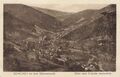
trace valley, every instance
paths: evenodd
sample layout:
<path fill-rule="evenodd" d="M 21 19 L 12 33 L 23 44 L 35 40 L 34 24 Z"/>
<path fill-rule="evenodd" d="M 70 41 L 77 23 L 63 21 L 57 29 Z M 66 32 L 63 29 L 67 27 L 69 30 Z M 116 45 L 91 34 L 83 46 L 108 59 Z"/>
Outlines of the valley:
<path fill-rule="evenodd" d="M 72 72 L 77 71 L 83 72 L 94 71 L 116 71 L 116 5 L 114 4 L 109 5 L 101 9 L 97 9 L 97 10 L 90 9 L 82 11 L 75 13 L 71 13 L 63 12 L 37 7 L 30 6 L 22 4 L 4 4 L 4 45 L 3 43 L 4 49 L 3 47 L 4 53 L 3 57 L 4 59 L 4 71 L 52 71 L 56 72 L 57 71 L 61 72 L 68 71 Z"/>

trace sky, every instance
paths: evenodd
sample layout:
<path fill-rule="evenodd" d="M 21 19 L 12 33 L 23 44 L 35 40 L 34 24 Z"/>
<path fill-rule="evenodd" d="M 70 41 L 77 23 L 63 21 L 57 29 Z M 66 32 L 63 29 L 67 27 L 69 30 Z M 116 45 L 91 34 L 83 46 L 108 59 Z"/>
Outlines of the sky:
<path fill-rule="evenodd" d="M 65 5 L 61 4 L 28 4 L 31 6 L 36 6 L 37 7 L 51 9 L 65 12 L 76 12 L 88 9 L 100 9 L 108 5 L 109 4 L 63 4 Z"/>

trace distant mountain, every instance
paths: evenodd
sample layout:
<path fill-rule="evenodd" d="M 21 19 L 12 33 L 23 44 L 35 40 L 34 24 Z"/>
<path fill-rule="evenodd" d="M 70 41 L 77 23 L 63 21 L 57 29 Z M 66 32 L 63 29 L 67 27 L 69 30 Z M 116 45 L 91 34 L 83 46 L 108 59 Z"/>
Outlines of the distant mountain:
<path fill-rule="evenodd" d="M 99 14 L 105 11 L 107 12 L 108 11 L 114 11 L 115 9 L 116 8 L 112 7 L 113 5 L 110 6 L 108 6 L 99 10 L 100 9 L 95 10 L 91 9 L 84 10 L 73 14 L 66 18 L 63 22 L 63 24 L 67 26 L 80 24 L 81 23 L 84 21 L 88 21 L 88 23 L 91 19 L 92 20 L 97 17 L 101 15 Z"/>
<path fill-rule="evenodd" d="M 37 10 L 49 15 L 54 17 L 61 21 L 65 21 L 63 20 L 65 19 L 71 15 L 72 14 L 74 13 L 71 13 L 59 11 L 54 10 L 50 9 L 41 8 L 37 7 L 32 7 L 35 8 Z"/>
<path fill-rule="evenodd" d="M 77 22 L 78 20 L 76 19 L 81 18 L 82 18 L 81 14 L 81 12 L 79 17 L 78 13 L 79 14 L 78 12 L 76 16 L 74 13 L 74 15 L 73 18 L 74 16 L 73 20 L 71 15 L 71 22 L 67 23 L 68 24 L 73 23 L 73 24 L 73 26 L 77 26 L 81 24 L 83 25 L 74 30 L 69 33 L 67 33 L 69 34 L 63 37 L 64 38 L 70 40 L 81 40 L 85 39 L 89 37 L 97 36 L 101 36 L 108 35 L 110 37 L 114 37 L 115 39 L 116 21 L 116 6 L 114 5 L 110 5 L 108 6 L 97 11 L 90 11 L 86 13 L 87 12 L 85 11 L 82 12 L 86 12 L 82 14 L 85 14 L 85 16 L 83 15 L 85 19 L 86 20 L 81 21 L 81 23 L 76 24 L 73 22 Z M 82 24 L 83 21 L 85 21 L 88 20 L 90 21 L 87 21 L 87 23 Z"/>
<path fill-rule="evenodd" d="M 33 25 L 35 25 L 40 26 L 38 27 L 51 31 L 55 32 L 53 31 L 59 31 L 62 26 L 60 20 L 59 22 L 56 18 L 46 14 L 31 7 L 26 5 L 20 4 L 5 4 L 4 7 L 4 12 L 7 12 L 20 20 L 25 21 L 23 22 Z"/>
<path fill-rule="evenodd" d="M 71 15 L 63 21 L 63 24 L 67 26 L 74 25 L 75 24 L 79 24 L 84 21 L 88 21 L 91 20 L 92 16 L 94 16 L 97 11 L 98 10 L 92 10 L 88 9 L 90 10 L 86 10 L 75 13 Z"/>

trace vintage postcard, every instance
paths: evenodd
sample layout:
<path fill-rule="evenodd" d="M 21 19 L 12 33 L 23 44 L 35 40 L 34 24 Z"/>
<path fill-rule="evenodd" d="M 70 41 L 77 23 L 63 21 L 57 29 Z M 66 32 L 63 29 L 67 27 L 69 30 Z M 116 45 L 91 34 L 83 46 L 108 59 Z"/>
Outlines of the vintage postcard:
<path fill-rule="evenodd" d="M 0 37 L 1 43 L 0 62 L 0 66 L 1 72 L 0 77 L 38 77 L 76 77 L 80 77 L 82 76 L 87 77 L 91 76 L 92 77 L 119 77 L 120 68 L 120 64 L 119 57 L 120 59 L 119 44 L 119 34 L 120 30 L 119 25 L 119 18 L 120 14 L 119 7 L 119 0 L 91 0 L 93 1 L 87 0 L 83 1 L 79 0 L 51 0 L 30 0 L 32 1 L 24 0 L 5 0 L 1 2 L 1 9 L 0 18 L 1 32 Z"/>

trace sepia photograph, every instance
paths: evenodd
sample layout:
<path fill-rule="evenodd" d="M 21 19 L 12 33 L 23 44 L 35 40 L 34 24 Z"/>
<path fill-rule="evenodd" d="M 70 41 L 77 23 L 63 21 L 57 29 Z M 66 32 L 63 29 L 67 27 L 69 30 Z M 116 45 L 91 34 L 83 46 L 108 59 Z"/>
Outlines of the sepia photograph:
<path fill-rule="evenodd" d="M 116 4 L 16 4 L 18 3 L 8 4 L 7 3 L 3 5 L 3 39 L 3 71 L 6 72 L 31 72 L 29 71 L 36 72 L 109 72 L 116 72 Z"/>

